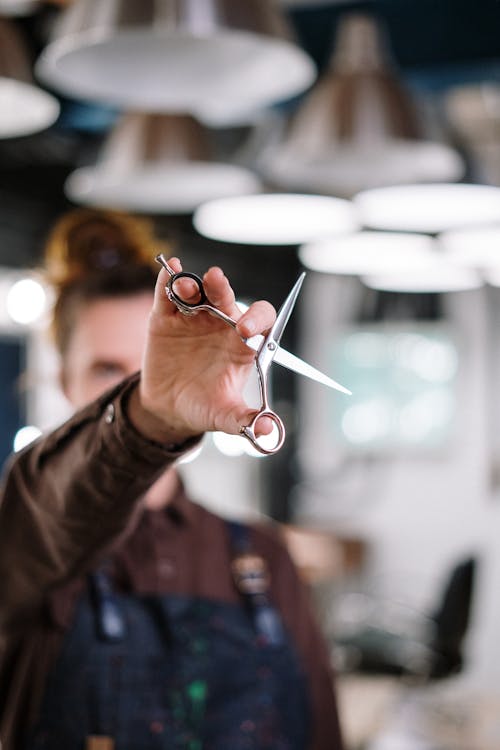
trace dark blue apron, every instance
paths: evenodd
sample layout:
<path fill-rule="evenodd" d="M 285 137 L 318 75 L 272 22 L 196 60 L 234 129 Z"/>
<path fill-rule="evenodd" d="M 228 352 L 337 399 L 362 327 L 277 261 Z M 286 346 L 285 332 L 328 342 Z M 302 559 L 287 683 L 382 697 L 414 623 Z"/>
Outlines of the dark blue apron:
<path fill-rule="evenodd" d="M 90 589 L 79 602 L 73 626 L 65 638 L 59 658 L 50 676 L 38 724 L 25 746 L 30 750 L 85 750 L 87 737 L 111 738 L 114 750 L 305 750 L 308 746 L 310 723 L 306 681 L 294 649 L 276 611 L 269 603 L 258 566 L 246 565 L 246 527 L 234 524 L 229 527 L 236 553 L 235 561 L 244 581 L 238 583 L 242 597 L 242 605 L 176 595 L 138 596 L 114 593 L 105 574 L 94 575 Z"/>

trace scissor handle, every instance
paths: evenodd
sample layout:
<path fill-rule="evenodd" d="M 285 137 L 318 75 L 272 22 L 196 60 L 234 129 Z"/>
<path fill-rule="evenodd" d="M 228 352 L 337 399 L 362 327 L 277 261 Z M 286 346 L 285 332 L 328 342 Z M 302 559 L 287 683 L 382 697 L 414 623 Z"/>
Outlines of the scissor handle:
<path fill-rule="evenodd" d="M 266 455 L 271 455 L 277 453 L 283 445 L 285 440 L 285 428 L 280 416 L 270 409 L 264 409 L 257 412 L 249 425 L 245 426 L 240 429 L 240 434 L 250 441 L 254 448 L 259 452 Z M 275 445 L 268 447 L 264 446 L 260 441 L 268 435 L 259 437 L 255 433 L 255 429 L 258 422 L 263 417 L 269 418 L 273 423 L 277 429 L 277 439 Z"/>
<path fill-rule="evenodd" d="M 168 297 L 184 315 L 194 315 L 201 311 L 205 311 L 214 316 L 222 320 L 233 328 L 236 328 L 236 320 L 212 305 L 206 294 L 202 279 L 196 274 L 188 272 L 179 272 L 172 275 L 165 288 Z M 195 282 L 198 289 L 198 293 L 194 295 L 196 299 L 193 301 L 186 300 L 177 293 L 174 286 L 176 282 L 183 278 L 187 278 Z"/>
<path fill-rule="evenodd" d="M 201 277 L 194 273 L 181 271 L 172 275 L 167 283 L 167 293 L 171 301 L 175 303 L 179 309 L 189 311 L 194 310 L 202 305 L 209 303 L 203 284 Z M 197 294 L 193 295 L 197 298 L 193 301 L 187 300 L 176 292 L 177 283 L 184 278 L 194 281 L 197 287 Z"/>

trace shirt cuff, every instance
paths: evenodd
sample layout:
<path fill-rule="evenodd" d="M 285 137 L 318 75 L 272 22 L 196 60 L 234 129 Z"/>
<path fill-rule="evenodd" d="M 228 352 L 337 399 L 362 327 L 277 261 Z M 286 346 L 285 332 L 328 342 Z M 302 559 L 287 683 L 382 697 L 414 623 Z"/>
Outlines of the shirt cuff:
<path fill-rule="evenodd" d="M 133 390 L 137 387 L 141 373 L 137 373 L 125 381 L 123 388 L 114 400 L 110 400 L 104 408 L 103 417 L 105 424 L 114 427 L 119 442 L 135 453 L 139 453 L 143 456 L 160 455 L 167 459 L 174 460 L 193 448 L 201 442 L 203 435 L 191 437 L 180 443 L 168 443 L 164 444 L 150 439 L 143 435 L 132 423 L 128 416 L 127 405 Z"/>

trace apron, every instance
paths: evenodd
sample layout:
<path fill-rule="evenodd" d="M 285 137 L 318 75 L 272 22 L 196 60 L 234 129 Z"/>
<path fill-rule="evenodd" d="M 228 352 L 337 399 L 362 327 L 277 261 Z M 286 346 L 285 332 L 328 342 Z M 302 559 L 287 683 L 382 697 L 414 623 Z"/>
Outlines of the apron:
<path fill-rule="evenodd" d="M 248 548 L 248 533 L 245 525 L 227 524 L 235 554 L 233 575 L 241 594 L 241 605 L 188 596 L 170 595 L 139 596 L 114 592 L 108 577 L 102 570 L 90 577 L 90 585 L 77 606 L 74 621 L 63 642 L 61 653 L 49 677 L 38 724 L 27 739 L 26 750 L 83 750 L 100 747 L 125 750 L 306 750 L 309 741 L 310 715 L 305 675 L 277 611 L 269 603 L 262 559 L 252 555 Z"/>

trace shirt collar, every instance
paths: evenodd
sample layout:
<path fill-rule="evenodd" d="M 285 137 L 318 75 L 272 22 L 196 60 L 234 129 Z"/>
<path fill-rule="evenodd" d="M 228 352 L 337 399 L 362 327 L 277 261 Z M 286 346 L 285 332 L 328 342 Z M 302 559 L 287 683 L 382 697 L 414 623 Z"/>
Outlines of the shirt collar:
<path fill-rule="evenodd" d="M 181 479 L 177 474 L 178 482 L 177 487 L 171 500 L 165 508 L 166 513 L 175 523 L 193 523 L 196 513 L 196 505 L 187 496 L 184 484 Z"/>

